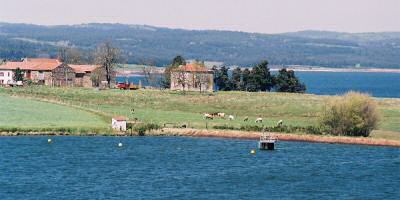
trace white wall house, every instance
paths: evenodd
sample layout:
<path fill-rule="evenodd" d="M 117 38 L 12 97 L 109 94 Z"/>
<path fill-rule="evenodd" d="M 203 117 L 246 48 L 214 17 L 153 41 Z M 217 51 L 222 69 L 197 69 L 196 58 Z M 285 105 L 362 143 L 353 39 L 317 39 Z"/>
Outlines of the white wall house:
<path fill-rule="evenodd" d="M 117 116 L 112 118 L 112 128 L 115 130 L 122 131 L 126 131 L 127 129 L 127 118 L 121 116 Z"/>
<path fill-rule="evenodd" d="M 11 83 L 13 80 L 13 71 L 11 70 L 6 70 L 0 69 L 0 85 Z"/>

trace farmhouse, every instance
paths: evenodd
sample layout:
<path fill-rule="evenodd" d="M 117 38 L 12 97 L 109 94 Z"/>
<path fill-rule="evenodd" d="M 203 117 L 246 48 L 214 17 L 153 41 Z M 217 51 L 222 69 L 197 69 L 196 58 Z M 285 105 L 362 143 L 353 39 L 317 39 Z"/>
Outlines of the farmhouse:
<path fill-rule="evenodd" d="M 6 84 L 10 84 L 13 80 L 13 71 L 11 70 L 6 69 L 4 70 L 0 70 L 0 85 Z"/>
<path fill-rule="evenodd" d="M 93 65 L 70 65 L 63 63 L 56 59 L 51 59 L 39 58 L 35 59 L 31 58 L 26 58 L 21 61 L 15 62 L 7 62 L 1 65 L 0 66 L 0 84 L 4 85 L 11 84 L 13 81 L 14 73 L 17 68 L 21 69 L 24 75 L 24 80 L 29 80 L 36 84 L 51 86 L 69 86 L 88 87 L 92 87 L 93 85 L 91 78 L 91 73 L 100 67 Z"/>
<path fill-rule="evenodd" d="M 170 88 L 171 90 L 194 91 L 201 91 L 199 92 L 205 91 L 212 92 L 214 87 L 214 83 L 213 79 L 214 79 L 213 71 L 206 68 L 205 66 L 198 63 L 193 63 L 182 66 L 184 65 L 178 67 L 178 68 L 171 71 L 171 83 Z"/>

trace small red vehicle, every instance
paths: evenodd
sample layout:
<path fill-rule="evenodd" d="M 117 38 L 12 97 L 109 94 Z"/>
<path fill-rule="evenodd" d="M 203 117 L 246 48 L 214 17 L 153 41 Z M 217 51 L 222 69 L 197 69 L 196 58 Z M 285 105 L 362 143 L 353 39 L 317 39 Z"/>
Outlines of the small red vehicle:
<path fill-rule="evenodd" d="M 117 88 L 118 88 L 122 90 L 136 90 L 140 88 L 136 85 L 132 83 L 127 83 L 121 82 L 123 83 L 119 83 L 117 84 Z"/>

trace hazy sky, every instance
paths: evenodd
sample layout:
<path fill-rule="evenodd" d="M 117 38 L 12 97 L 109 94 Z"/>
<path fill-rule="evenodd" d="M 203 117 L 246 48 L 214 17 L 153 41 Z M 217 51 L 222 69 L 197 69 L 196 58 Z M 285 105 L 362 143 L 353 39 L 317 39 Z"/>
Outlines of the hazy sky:
<path fill-rule="evenodd" d="M 314 30 L 324 30 L 352 32 L 400 31 L 400 0 L 0 0 L 0 22 L 15 22 L 51 25 L 66 24 L 75 24 L 95 22 L 102 22 L 151 25 L 175 28 L 235 30 L 250 32 L 275 33 L 313 29 Z"/>

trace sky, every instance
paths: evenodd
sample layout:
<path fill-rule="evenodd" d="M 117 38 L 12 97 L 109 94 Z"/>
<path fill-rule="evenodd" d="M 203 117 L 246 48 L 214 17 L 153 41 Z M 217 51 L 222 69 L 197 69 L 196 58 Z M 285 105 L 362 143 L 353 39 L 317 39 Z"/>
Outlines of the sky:
<path fill-rule="evenodd" d="M 42 25 L 58 25 L 90 23 L 115 23 L 149 25 L 173 28 L 179 28 L 201 30 L 205 29 L 243 31 L 248 32 L 271 33 L 291 32 L 305 30 L 318 30 L 348 32 L 369 32 L 400 31 L 400 0 L 0 0 L 0 22 L 41 24 Z"/>

